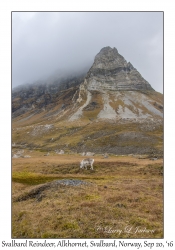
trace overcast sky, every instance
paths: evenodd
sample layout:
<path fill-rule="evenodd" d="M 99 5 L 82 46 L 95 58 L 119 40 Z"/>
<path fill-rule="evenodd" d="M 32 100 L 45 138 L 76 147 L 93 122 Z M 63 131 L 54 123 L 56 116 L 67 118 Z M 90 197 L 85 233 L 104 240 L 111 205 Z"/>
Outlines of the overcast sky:
<path fill-rule="evenodd" d="M 15 87 L 21 84 L 34 82 L 40 79 L 44 79 L 51 75 L 56 71 L 63 69 L 78 71 L 86 67 L 90 67 L 94 60 L 95 55 L 105 46 L 116 47 L 118 51 L 126 60 L 131 62 L 134 66 L 151 85 L 157 91 L 163 93 L 163 12 L 12 12 L 12 86 Z"/>

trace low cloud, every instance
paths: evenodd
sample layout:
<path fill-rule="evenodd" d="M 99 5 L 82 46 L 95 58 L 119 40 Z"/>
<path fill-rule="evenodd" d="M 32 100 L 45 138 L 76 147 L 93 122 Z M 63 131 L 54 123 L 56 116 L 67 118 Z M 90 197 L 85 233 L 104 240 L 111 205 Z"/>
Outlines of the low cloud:
<path fill-rule="evenodd" d="M 124 56 L 126 60 L 131 62 L 133 65 L 152 86 L 156 91 L 163 92 L 163 12 L 13 12 L 12 17 L 12 83 L 13 87 L 17 86 L 24 83 L 29 83 L 46 78 L 56 71 L 61 70 L 80 71 L 89 67 L 92 65 L 95 55 L 99 52 L 102 47 L 108 46 L 117 48 L 120 54 Z"/>

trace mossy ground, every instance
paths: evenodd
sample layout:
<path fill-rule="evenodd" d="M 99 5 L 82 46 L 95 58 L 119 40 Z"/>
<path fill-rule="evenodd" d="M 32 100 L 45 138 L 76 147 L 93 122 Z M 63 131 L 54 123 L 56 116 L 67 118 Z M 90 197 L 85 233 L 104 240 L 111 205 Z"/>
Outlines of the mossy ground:
<path fill-rule="evenodd" d="M 23 158 L 13 159 L 12 166 L 12 196 L 13 200 L 12 207 L 12 237 L 15 238 L 163 238 L 163 164 L 162 160 L 152 161 L 148 159 L 138 159 L 130 156 L 121 157 L 111 156 L 104 160 L 102 156 L 95 156 L 94 171 L 89 170 L 79 170 L 79 163 L 83 157 L 78 155 L 63 155 L 42 157 L 44 156 L 38 152 L 32 152 L 32 158 Z M 46 183 L 56 179 L 77 179 L 84 180 L 91 183 L 91 185 L 74 186 L 61 186 L 58 188 L 52 188 L 44 190 L 41 194 L 42 198 L 39 202 L 36 198 L 33 198 L 18 202 L 13 201 L 15 198 L 29 192 L 39 184 Z M 125 229 L 129 226 L 134 230 L 129 234 Z M 135 228 L 139 228 L 141 231 L 134 233 Z M 148 232 L 142 232 L 145 227 Z M 117 229 L 123 230 L 120 234 Z M 111 228 L 111 233 L 106 231 Z"/>

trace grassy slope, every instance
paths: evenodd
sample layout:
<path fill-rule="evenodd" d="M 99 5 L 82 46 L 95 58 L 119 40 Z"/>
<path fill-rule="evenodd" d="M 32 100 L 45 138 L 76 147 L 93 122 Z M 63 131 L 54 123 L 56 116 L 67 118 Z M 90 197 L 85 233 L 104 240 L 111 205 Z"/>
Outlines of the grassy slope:
<path fill-rule="evenodd" d="M 71 187 L 61 186 L 56 189 L 49 189 L 42 192 L 42 197 L 41 201 L 37 201 L 37 197 L 19 202 L 13 202 L 12 209 L 12 232 L 14 238 L 158 238 L 163 237 L 163 179 L 162 175 L 163 169 L 163 165 L 162 160 L 152 161 L 145 159 L 139 160 L 133 157 L 111 157 L 105 160 L 100 156 L 95 156 L 94 171 L 88 170 L 79 170 L 79 162 L 83 157 L 76 155 L 65 155 L 44 157 L 38 152 L 32 152 L 32 158 L 26 158 L 13 159 L 13 170 L 12 174 L 13 186 L 13 199 L 27 193 L 39 184 L 47 182 L 56 179 L 61 179 L 68 178 L 85 180 L 92 183 L 93 185 L 77 187 Z M 125 231 L 126 226 L 132 227 L 132 233 L 128 235 Z M 146 228 L 147 232 L 143 232 L 133 233 L 138 226 L 140 230 Z M 105 232 L 105 228 L 112 228 L 114 232 L 109 233 Z M 118 229 L 122 230 L 121 234 L 116 230 Z M 154 230 L 154 232 L 148 232 L 150 230 Z"/>
<path fill-rule="evenodd" d="M 38 124 L 38 126 L 48 124 L 50 123 L 54 125 L 54 127 L 46 132 L 42 132 L 42 128 L 39 128 L 34 136 L 35 127 L 29 126 L 21 126 L 19 130 L 14 127 L 12 134 L 12 141 L 18 144 L 28 144 L 27 147 L 32 149 L 34 147 L 42 151 L 54 150 L 59 149 L 63 149 L 68 152 L 71 150 L 76 151 L 89 150 L 97 152 L 101 152 L 101 150 L 109 150 L 108 148 L 120 147 L 124 149 L 126 147 L 131 147 L 142 148 L 151 147 L 157 149 L 162 150 L 163 143 L 162 138 L 162 132 L 163 130 L 162 125 L 155 126 L 155 125 L 149 127 L 147 124 L 131 123 L 127 122 L 122 124 L 117 122 L 113 123 L 101 121 L 102 122 L 92 122 L 84 120 L 83 119 L 78 122 L 59 122 L 53 119 L 51 122 L 45 121 Z M 132 133 L 137 133 L 135 134 L 139 136 L 133 140 Z M 123 137 L 121 136 L 127 132 L 128 137 Z M 90 110 L 85 112 L 91 112 Z"/>

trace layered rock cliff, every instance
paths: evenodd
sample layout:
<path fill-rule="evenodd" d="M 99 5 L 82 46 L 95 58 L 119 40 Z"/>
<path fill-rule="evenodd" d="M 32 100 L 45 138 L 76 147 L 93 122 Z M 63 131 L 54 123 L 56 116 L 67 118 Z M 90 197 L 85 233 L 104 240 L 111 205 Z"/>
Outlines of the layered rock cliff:
<path fill-rule="evenodd" d="M 72 121 L 79 119 L 84 116 L 88 116 L 90 118 L 94 118 L 91 112 L 84 112 L 88 110 L 96 110 L 96 119 L 137 119 L 141 120 L 146 119 L 158 119 L 163 117 L 163 110 L 161 94 L 157 93 L 151 86 L 132 65 L 131 63 L 126 61 L 118 52 L 116 48 L 105 47 L 97 54 L 92 65 L 79 89 L 79 96 L 77 99 L 77 103 L 81 105 L 75 113 L 70 116 L 69 120 Z M 75 105 L 73 109 L 77 109 Z M 93 105 L 94 102 L 97 105 Z"/>
<path fill-rule="evenodd" d="M 92 66 L 87 74 L 86 79 L 88 86 L 88 90 L 96 90 L 100 91 L 105 90 L 118 90 L 116 91 L 125 90 L 154 90 L 151 86 L 141 75 L 133 66 L 131 63 L 126 61 L 123 56 L 121 56 L 116 48 L 104 47 L 96 56 L 94 62 Z"/>

